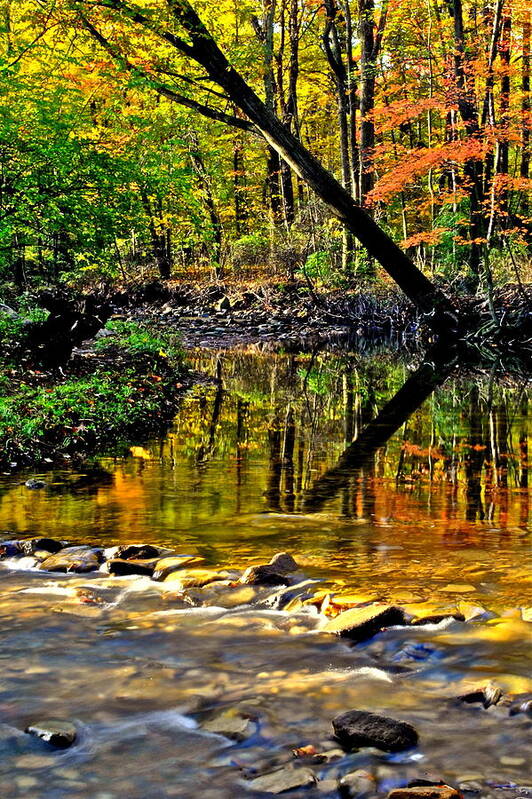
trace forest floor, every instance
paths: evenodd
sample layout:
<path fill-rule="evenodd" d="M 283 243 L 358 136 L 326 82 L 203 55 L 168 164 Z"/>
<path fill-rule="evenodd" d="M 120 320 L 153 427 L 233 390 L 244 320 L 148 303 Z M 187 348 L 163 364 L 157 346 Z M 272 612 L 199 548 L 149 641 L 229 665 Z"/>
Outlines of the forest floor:
<path fill-rule="evenodd" d="M 413 350 L 425 349 L 436 340 L 425 317 L 418 312 L 399 290 L 386 286 L 357 289 L 346 287 L 323 291 L 301 281 L 281 284 L 266 282 L 251 287 L 242 282 L 225 284 L 206 282 L 202 285 L 179 282 L 165 285 L 155 282 L 128 293 L 121 300 L 134 318 L 155 323 L 160 330 L 173 329 L 178 332 L 185 348 L 224 348 L 253 345 L 262 350 L 285 352 L 307 351 L 325 347 L 363 351 L 381 344 Z M 527 362 L 532 360 L 532 285 L 509 284 L 494 291 L 491 298 L 456 295 L 451 298 L 470 328 L 465 338 L 466 347 L 479 350 L 478 358 L 498 360 L 502 355 Z"/>

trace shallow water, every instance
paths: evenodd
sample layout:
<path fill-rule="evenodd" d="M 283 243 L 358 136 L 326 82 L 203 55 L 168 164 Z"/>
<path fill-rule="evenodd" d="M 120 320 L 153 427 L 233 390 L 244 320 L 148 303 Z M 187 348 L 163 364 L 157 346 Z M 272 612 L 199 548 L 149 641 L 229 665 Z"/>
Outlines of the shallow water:
<path fill-rule="evenodd" d="M 415 613 L 483 607 L 490 617 L 471 622 L 387 631 L 356 647 L 319 632 L 320 621 L 314 605 L 289 614 L 247 606 L 228 608 L 224 596 L 209 595 L 209 607 L 186 609 L 172 586 L 143 578 L 49 575 L 0 567 L 0 607 L 3 634 L 1 694 L 5 729 L 0 728 L 0 795 L 43 797 L 128 797 L 261 796 L 244 777 L 294 760 L 291 750 L 311 743 L 320 751 L 333 748 L 331 717 L 352 707 L 376 710 L 414 723 L 420 734 L 420 748 L 397 756 L 364 749 L 324 765 L 312 765 L 319 786 L 290 793 L 294 796 L 336 796 L 336 777 L 361 767 L 369 773 L 378 795 L 417 777 L 441 778 L 453 784 L 470 783 L 483 796 L 517 796 L 528 786 L 526 736 L 531 722 L 522 714 L 511 717 L 504 706 L 457 705 L 451 698 L 490 680 L 511 694 L 530 691 L 529 574 L 531 504 L 528 484 L 530 419 L 527 386 L 491 379 L 448 379 L 374 452 L 344 454 L 349 444 L 402 385 L 412 370 L 392 356 L 297 356 L 198 353 L 193 364 L 219 380 L 196 388 L 187 397 L 168 436 L 133 448 L 128 459 L 101 458 L 81 473 L 66 469 L 44 475 L 45 489 L 26 489 L 25 475 L 0 479 L 0 525 L 12 538 L 32 534 L 100 544 L 147 541 L 205 557 L 207 565 L 241 567 L 268 560 L 276 551 L 291 551 L 305 577 L 322 580 L 317 588 L 348 605 L 377 599 L 396 602 Z M 61 754 L 14 732 L 39 717 L 74 719 L 80 731 L 78 744 Z M 244 742 L 210 733 L 209 721 L 223 713 L 244 717 Z"/>

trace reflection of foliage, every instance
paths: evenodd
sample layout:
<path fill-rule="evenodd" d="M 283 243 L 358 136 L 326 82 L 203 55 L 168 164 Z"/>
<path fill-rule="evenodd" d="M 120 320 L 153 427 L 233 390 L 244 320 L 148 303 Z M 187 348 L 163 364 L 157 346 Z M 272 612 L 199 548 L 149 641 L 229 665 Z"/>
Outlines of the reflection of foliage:
<path fill-rule="evenodd" d="M 331 393 L 334 381 L 334 375 L 329 371 L 320 367 L 315 367 L 308 371 L 301 369 L 298 372 L 298 376 L 302 378 L 308 390 L 317 395 L 323 395 Z"/>

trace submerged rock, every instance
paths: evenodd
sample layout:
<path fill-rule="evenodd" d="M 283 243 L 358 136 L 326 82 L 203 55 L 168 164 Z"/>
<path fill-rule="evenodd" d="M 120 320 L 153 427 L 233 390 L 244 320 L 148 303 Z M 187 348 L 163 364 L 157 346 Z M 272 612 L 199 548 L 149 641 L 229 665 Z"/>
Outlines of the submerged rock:
<path fill-rule="evenodd" d="M 268 564 L 257 565 L 249 567 L 243 574 L 241 578 L 242 583 L 254 585 L 290 585 L 290 581 L 287 577 L 287 575 L 297 570 L 297 564 L 290 554 L 283 552 L 275 554 Z"/>
<path fill-rule="evenodd" d="M 332 723 L 336 737 L 345 748 L 350 749 L 359 748 L 365 746 L 373 746 L 384 751 L 395 752 L 410 748 L 416 745 L 418 741 L 418 735 L 413 726 L 405 722 L 365 711 L 351 710 L 337 716 L 333 719 Z"/>
<path fill-rule="evenodd" d="M 32 490 L 37 490 L 42 489 L 46 487 L 46 482 L 38 479 L 30 478 L 23 484 L 28 488 Z"/>
<path fill-rule="evenodd" d="M 303 601 L 310 599 L 314 594 L 309 590 L 311 586 L 315 586 L 318 581 L 310 579 L 293 585 L 286 586 L 272 593 L 270 593 L 257 604 L 277 610 L 288 609 L 296 609 L 303 605 Z"/>
<path fill-rule="evenodd" d="M 0 560 L 7 558 L 14 557 L 22 554 L 21 542 L 17 540 L 8 540 L 0 543 Z"/>
<path fill-rule="evenodd" d="M 525 693 L 517 695 L 510 698 L 509 711 L 509 716 L 514 716 L 522 713 L 528 716 L 532 717 L 532 693 Z"/>
<path fill-rule="evenodd" d="M 196 556 L 183 555 L 181 556 L 177 555 L 175 556 L 164 557 L 158 560 L 153 575 L 153 580 L 165 580 L 168 575 L 174 572 L 193 565 L 198 565 L 204 561 L 204 558 Z"/>
<path fill-rule="evenodd" d="M 254 726 L 248 717 L 238 711 L 228 710 L 208 720 L 202 724 L 202 729 L 208 732 L 222 735 L 236 741 L 242 741 L 250 737 L 254 731 Z"/>
<path fill-rule="evenodd" d="M 64 749 L 70 747 L 76 739 L 77 735 L 76 727 L 71 723 L 67 721 L 54 719 L 49 719 L 30 724 L 26 728 L 24 732 L 42 739 L 56 748 Z"/>
<path fill-rule="evenodd" d="M 314 784 L 317 782 L 316 777 L 310 769 L 304 768 L 297 768 L 290 766 L 258 777 L 248 782 L 245 786 L 255 791 L 274 794 L 278 794 L 298 788 Z"/>
<path fill-rule="evenodd" d="M 45 559 L 39 566 L 40 570 L 65 573 L 75 572 L 76 573 L 82 573 L 94 571 L 98 569 L 102 560 L 102 556 L 100 550 L 79 546 L 74 547 L 68 547 L 57 553 Z"/>
<path fill-rule="evenodd" d="M 411 626 L 419 626 L 431 624 L 438 624 L 445 620 L 450 619 L 457 621 L 464 622 L 465 618 L 463 614 L 459 613 L 440 613 L 426 616 L 426 617 L 417 618 L 410 622 Z"/>
<path fill-rule="evenodd" d="M 371 773 L 360 769 L 342 776 L 338 783 L 338 790 L 339 796 L 343 799 L 361 799 L 370 796 L 376 792 L 376 781 Z"/>
<path fill-rule="evenodd" d="M 405 613 L 400 607 L 392 606 L 373 605 L 360 608 L 355 608 L 345 611 L 327 622 L 322 629 L 323 632 L 332 633 L 356 642 L 364 641 L 372 637 L 386 627 L 407 624 Z"/>

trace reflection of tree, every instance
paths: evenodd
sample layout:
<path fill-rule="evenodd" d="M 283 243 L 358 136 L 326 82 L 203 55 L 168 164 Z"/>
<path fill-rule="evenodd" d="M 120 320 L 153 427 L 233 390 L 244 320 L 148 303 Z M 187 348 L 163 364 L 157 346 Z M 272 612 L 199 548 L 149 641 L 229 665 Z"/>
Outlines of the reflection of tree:
<path fill-rule="evenodd" d="M 446 358 L 445 362 L 437 358 L 436 353 L 432 353 L 433 361 L 427 360 L 410 376 L 402 387 L 384 407 L 373 421 L 369 422 L 356 439 L 346 448 L 334 467 L 327 470 L 313 485 L 307 492 L 304 498 L 304 508 L 310 512 L 319 510 L 325 501 L 334 497 L 342 487 L 348 485 L 350 478 L 358 474 L 362 467 L 366 466 L 379 447 L 383 446 L 388 440 L 422 404 L 437 386 L 441 385 L 451 372 L 453 367 Z"/>
<path fill-rule="evenodd" d="M 482 520 L 485 516 L 481 496 L 481 477 L 484 459 L 485 449 L 483 444 L 482 418 L 479 397 L 479 385 L 473 385 L 470 394 L 469 425 L 470 430 L 469 441 L 469 448 L 466 452 L 464 459 L 467 485 L 466 492 L 467 507 L 466 512 L 466 519 L 473 522 L 477 517 Z"/>

